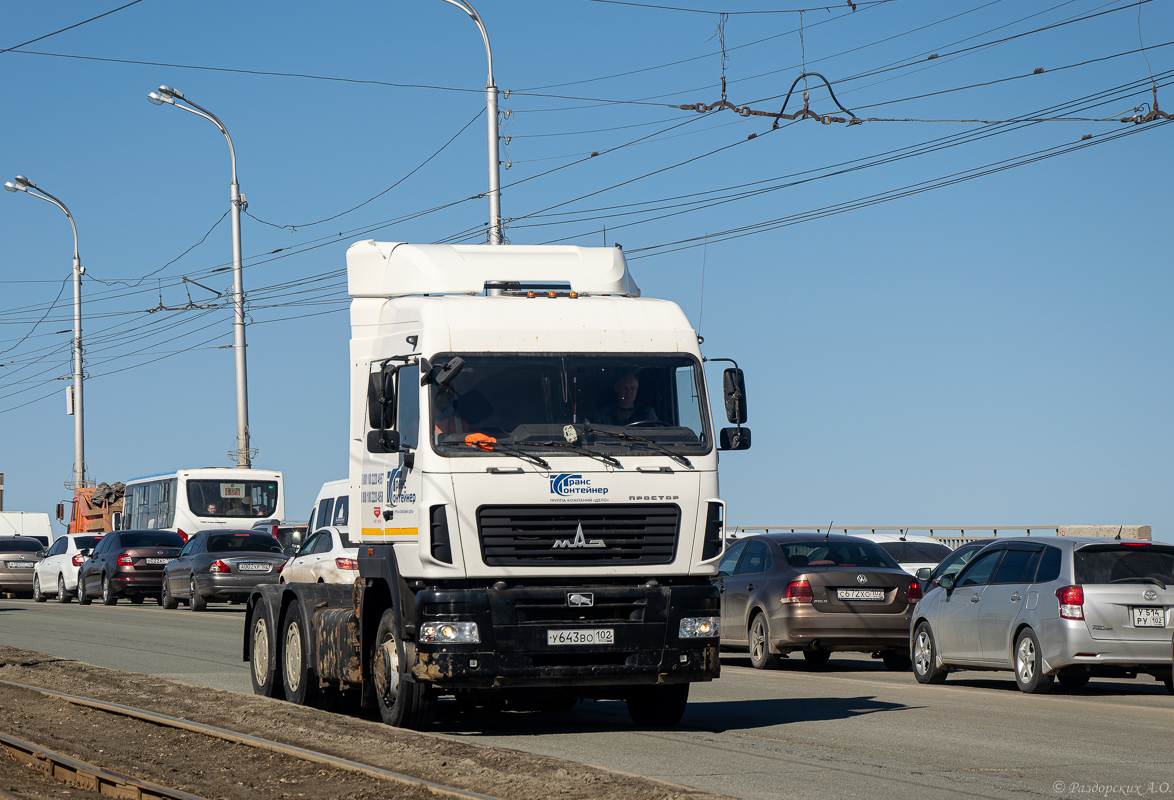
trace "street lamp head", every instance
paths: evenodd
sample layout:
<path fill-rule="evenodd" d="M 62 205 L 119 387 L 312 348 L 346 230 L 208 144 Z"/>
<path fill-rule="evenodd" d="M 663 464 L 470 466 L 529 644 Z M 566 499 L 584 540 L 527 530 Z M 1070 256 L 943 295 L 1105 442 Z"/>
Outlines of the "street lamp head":
<path fill-rule="evenodd" d="M 173 99 L 183 99 L 185 95 L 181 92 L 168 85 L 161 85 L 158 89 L 158 94 L 164 99 L 170 100 Z"/>
<path fill-rule="evenodd" d="M 11 181 L 4 183 L 5 190 L 15 193 L 19 190 L 17 186 Z"/>
<path fill-rule="evenodd" d="M 169 98 L 164 98 L 154 91 L 146 95 L 149 102 L 155 105 L 162 105 L 164 102 L 173 103 L 175 102 Z"/>
<path fill-rule="evenodd" d="M 35 188 L 37 186 L 23 175 L 17 175 L 14 180 L 17 188 L 24 190 L 30 187 Z"/>

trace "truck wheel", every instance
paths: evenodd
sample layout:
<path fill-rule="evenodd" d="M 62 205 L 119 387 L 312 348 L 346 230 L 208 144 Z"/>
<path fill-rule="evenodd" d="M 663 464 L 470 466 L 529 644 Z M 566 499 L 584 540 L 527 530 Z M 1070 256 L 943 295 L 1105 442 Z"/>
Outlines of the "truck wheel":
<path fill-rule="evenodd" d="M 431 721 L 435 713 L 436 699 L 429 686 L 412 680 L 409 675 L 402 642 L 398 641 L 395 634 L 395 610 L 389 609 L 384 611 L 378 627 L 371 658 L 371 671 L 376 692 L 376 704 L 384 723 L 395 727 L 419 730 L 425 728 Z"/>
<path fill-rule="evenodd" d="M 250 619 L 251 651 L 251 677 L 254 694 L 281 699 L 285 696 L 277 672 L 278 661 L 275 635 L 276 631 L 272 623 L 268 605 L 259 601 L 254 608 Z"/>
<path fill-rule="evenodd" d="M 314 705 L 317 693 L 317 679 L 309 671 L 309 646 L 308 631 L 304 630 L 299 602 L 295 601 L 289 604 L 284 611 L 281 629 L 282 653 L 281 664 L 282 684 L 286 700 L 299 705 Z"/>
<path fill-rule="evenodd" d="M 680 721 L 687 707 L 690 687 L 687 683 L 662 686 L 636 687 L 626 700 L 630 717 L 637 726 L 658 728 L 676 726 Z"/>

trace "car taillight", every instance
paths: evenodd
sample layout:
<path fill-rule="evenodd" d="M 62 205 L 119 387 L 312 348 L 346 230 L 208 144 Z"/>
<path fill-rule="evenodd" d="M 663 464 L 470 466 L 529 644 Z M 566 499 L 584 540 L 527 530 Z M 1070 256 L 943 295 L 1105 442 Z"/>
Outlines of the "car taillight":
<path fill-rule="evenodd" d="M 78 554 L 72 557 L 72 561 L 74 565 L 80 566 L 85 563 L 86 558 L 85 556 Z"/>
<path fill-rule="evenodd" d="M 796 603 L 813 603 L 813 593 L 809 581 L 805 580 L 797 580 L 789 583 L 781 599 L 781 603 L 785 604 Z"/>
<path fill-rule="evenodd" d="M 919 581 L 915 580 L 909 586 L 907 598 L 909 604 L 914 604 L 922 599 L 923 593 Z"/>
<path fill-rule="evenodd" d="M 185 543 L 189 540 L 189 535 L 181 529 L 177 529 L 177 533 Z"/>
<path fill-rule="evenodd" d="M 117 559 L 117 564 L 124 566 L 133 566 L 133 559 L 131 555 L 127 554 L 122 554 Z"/>
<path fill-rule="evenodd" d="M 335 559 L 337 567 L 340 569 L 357 570 L 358 568 L 357 560 L 349 558 L 340 558 Z"/>
<path fill-rule="evenodd" d="M 278 530 L 279 526 L 275 523 L 270 530 L 271 535 L 275 538 L 279 538 L 278 535 Z"/>
<path fill-rule="evenodd" d="M 278 573 L 282 572 L 286 564 L 286 562 L 282 562 L 278 567 Z"/>
<path fill-rule="evenodd" d="M 1056 590 L 1055 594 L 1059 602 L 1059 612 L 1061 619 L 1084 620 L 1083 607 L 1084 602 L 1083 589 L 1081 585 L 1071 585 L 1062 587 Z"/>
<path fill-rule="evenodd" d="M 223 561 L 218 560 L 211 563 L 209 571 L 213 573 L 230 573 L 231 571 L 230 567 Z"/>

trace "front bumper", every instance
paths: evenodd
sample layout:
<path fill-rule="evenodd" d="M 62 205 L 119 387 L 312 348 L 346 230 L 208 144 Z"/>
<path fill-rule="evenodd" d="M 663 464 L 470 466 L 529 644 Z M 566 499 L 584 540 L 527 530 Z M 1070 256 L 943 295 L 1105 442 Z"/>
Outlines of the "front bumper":
<path fill-rule="evenodd" d="M 706 584 L 679 586 L 518 587 L 500 589 L 426 590 L 417 594 L 418 621 L 476 621 L 481 641 L 475 644 L 416 644 L 412 665 L 413 677 L 445 689 L 476 689 L 590 687 L 649 685 L 713 680 L 720 674 L 717 637 L 681 639 L 678 634 L 682 617 L 720 616 L 720 603 L 716 587 Z M 614 632 L 614 643 L 586 645 L 548 645 L 548 631 L 609 629 Z M 569 608 L 570 594 L 592 594 L 594 606 Z"/>

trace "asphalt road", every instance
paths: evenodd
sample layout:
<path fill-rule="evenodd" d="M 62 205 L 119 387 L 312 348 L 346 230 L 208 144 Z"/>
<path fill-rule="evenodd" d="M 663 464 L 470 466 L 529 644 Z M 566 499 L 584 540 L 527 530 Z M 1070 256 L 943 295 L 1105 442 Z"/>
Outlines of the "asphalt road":
<path fill-rule="evenodd" d="M 744 656 L 727 654 L 720 681 L 694 686 L 691 705 L 680 728 L 672 731 L 634 730 L 621 702 L 587 703 L 561 714 L 502 713 L 461 716 L 447 703 L 438 728 L 448 737 L 538 753 L 677 782 L 750 800 L 796 796 L 813 799 L 851 796 L 875 800 L 946 796 L 975 797 L 1125 795 L 1174 798 L 1174 696 L 1150 679 L 1092 683 L 1079 692 L 1026 697 L 1017 690 L 1009 673 L 959 673 L 942 686 L 920 686 L 910 673 L 892 673 L 864 655 L 833 658 L 827 670 L 808 672 L 801 659 L 788 659 L 777 671 L 753 671 Z M 155 605 L 103 607 L 0 599 L 0 637 L 6 644 L 108 667 L 248 692 L 248 671 L 240 659 L 243 607 L 218 605 L 206 614 L 163 610 Z"/>

